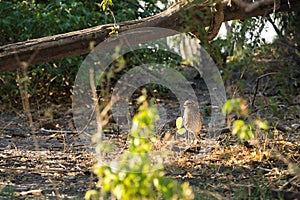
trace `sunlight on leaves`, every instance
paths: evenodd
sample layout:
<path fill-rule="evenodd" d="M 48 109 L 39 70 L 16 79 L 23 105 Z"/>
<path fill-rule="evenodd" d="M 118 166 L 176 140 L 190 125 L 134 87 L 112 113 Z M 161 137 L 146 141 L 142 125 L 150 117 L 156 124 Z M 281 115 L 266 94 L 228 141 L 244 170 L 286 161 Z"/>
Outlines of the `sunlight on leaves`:
<path fill-rule="evenodd" d="M 85 195 L 85 199 L 100 199 L 100 198 L 99 194 L 97 190 L 91 190 L 87 191 Z"/>
<path fill-rule="evenodd" d="M 177 133 L 181 135 L 185 133 L 186 131 L 186 129 L 185 128 L 181 128 L 177 130 Z"/>
<path fill-rule="evenodd" d="M 105 10 L 109 7 L 107 6 L 112 6 L 113 4 L 112 0 L 101 0 L 103 1 L 99 4 L 97 5 L 101 8 L 102 8 L 103 11 L 107 11 Z"/>
<path fill-rule="evenodd" d="M 180 129 L 182 126 L 183 118 L 182 117 L 178 117 L 176 120 L 176 125 L 177 129 Z"/>
<path fill-rule="evenodd" d="M 268 128 L 269 128 L 267 123 L 265 122 L 259 121 L 261 120 L 255 120 L 256 127 L 260 128 L 258 129 L 268 130 Z"/>
<path fill-rule="evenodd" d="M 177 133 L 181 135 L 185 133 L 186 131 L 186 129 L 182 127 L 183 125 L 183 118 L 182 117 L 178 117 L 176 120 L 176 123 Z"/>
<path fill-rule="evenodd" d="M 252 130 L 251 131 L 251 126 L 247 124 L 242 120 L 236 120 L 233 125 L 232 135 L 236 135 L 240 138 L 238 139 L 244 140 L 248 140 L 254 138 L 254 134 Z"/>
<path fill-rule="evenodd" d="M 268 130 L 268 126 L 267 123 L 257 119 L 246 123 L 243 119 L 248 116 L 248 108 L 246 99 L 238 98 L 236 99 L 231 99 L 226 102 L 222 109 L 223 114 L 224 113 L 231 114 L 235 114 L 238 118 L 243 117 L 242 119 L 234 120 L 232 128 L 232 133 L 233 135 L 237 135 L 240 140 L 249 140 L 254 138 L 255 136 L 255 132 L 257 129 Z"/>
<path fill-rule="evenodd" d="M 231 114 L 233 112 L 239 116 L 246 116 L 248 115 L 247 102 L 245 99 L 239 98 L 235 98 L 237 99 L 233 99 L 227 100 L 227 101 L 223 107 L 222 112 L 225 114 Z"/>
<path fill-rule="evenodd" d="M 136 100 L 140 103 L 139 111 L 133 118 L 133 124 L 130 133 L 129 149 L 123 154 L 117 167 L 109 166 L 104 166 L 100 163 L 96 164 L 93 169 L 99 180 L 97 186 L 101 188 L 101 193 L 96 193 L 93 191 L 86 193 L 86 199 L 94 199 L 100 195 L 107 198 L 110 195 L 119 199 L 126 199 L 130 200 L 139 199 L 157 199 L 158 197 L 162 197 L 162 199 L 194 199 L 193 189 L 186 183 L 182 184 L 165 176 L 162 163 L 153 163 L 153 158 L 151 157 L 152 147 L 151 138 L 155 138 L 154 129 L 154 124 L 158 115 L 156 107 L 152 104 L 147 102 L 146 91 L 143 90 L 143 95 Z M 182 120 L 179 119 L 178 125 L 182 125 Z"/>

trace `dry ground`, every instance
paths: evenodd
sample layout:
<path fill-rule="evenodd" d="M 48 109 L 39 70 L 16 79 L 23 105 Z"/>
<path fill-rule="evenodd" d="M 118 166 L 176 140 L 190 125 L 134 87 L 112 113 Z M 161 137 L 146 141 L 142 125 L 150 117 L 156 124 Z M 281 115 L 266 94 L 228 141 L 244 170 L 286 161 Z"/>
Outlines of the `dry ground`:
<path fill-rule="evenodd" d="M 271 108 L 265 102 L 265 107 L 259 107 L 259 103 L 253 111 L 250 118 L 260 117 L 271 122 L 269 132 L 258 132 L 256 139 L 249 142 L 239 142 L 237 138 L 229 133 L 223 133 L 214 147 L 206 156 L 202 157 L 192 150 L 179 154 L 174 157 L 168 157 L 165 161 L 165 167 L 167 176 L 183 181 L 188 181 L 193 186 L 198 199 L 300 199 L 300 115 L 299 86 L 294 96 L 294 103 L 288 104 L 277 104 L 276 113 L 263 115 L 270 112 Z M 0 199 L 82 199 L 88 189 L 95 188 L 97 179 L 90 170 L 96 161 L 92 154 L 86 149 L 74 129 L 70 104 L 63 104 L 55 105 L 51 103 L 34 109 L 33 116 L 36 130 L 34 135 L 29 127 L 25 116 L 22 111 L 10 108 L 1 108 L 0 125 Z M 72 130 L 67 133 L 42 131 L 41 127 L 48 130 Z M 256 101 L 267 102 L 266 97 L 258 95 Z M 120 146 L 125 145 L 124 137 L 119 137 Z M 168 131 L 175 132 L 174 128 L 170 127 L 160 132 Z M 169 100 L 168 105 L 174 105 L 177 103 Z M 204 133 L 208 125 L 204 125 Z M 275 100 L 277 94 L 272 94 Z M 162 146 L 166 141 L 162 140 Z"/>

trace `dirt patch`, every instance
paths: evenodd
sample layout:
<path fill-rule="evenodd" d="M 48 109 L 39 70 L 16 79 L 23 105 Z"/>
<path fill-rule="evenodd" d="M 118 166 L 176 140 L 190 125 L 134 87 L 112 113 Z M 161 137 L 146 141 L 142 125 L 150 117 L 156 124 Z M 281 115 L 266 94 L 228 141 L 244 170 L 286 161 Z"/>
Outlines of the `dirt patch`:
<path fill-rule="evenodd" d="M 24 118 L 10 114 L 2 114 L 0 119 L 1 123 L 6 125 L 1 127 L 0 163 L 1 190 L 0 195 L 1 199 L 7 199 L 12 195 L 18 199 L 25 199 L 29 196 L 21 196 L 23 191 L 40 190 L 42 191 L 40 195 L 54 199 L 61 198 L 61 199 L 75 197 L 82 199 L 86 191 L 95 186 L 95 178 L 91 172 L 91 168 L 94 162 L 93 157 L 80 142 L 80 140 L 73 132 L 67 133 L 51 133 L 39 130 L 35 132 L 34 137 Z M 67 119 L 61 119 L 62 124 Z M 53 120 L 53 125 L 59 121 Z M 34 139 L 38 142 L 36 147 Z"/>
<path fill-rule="evenodd" d="M 299 199 L 300 193 L 300 141 L 299 114 L 300 104 L 297 100 L 299 93 L 295 92 L 294 97 L 295 102 L 276 105 L 276 113 L 272 106 L 268 106 L 269 99 L 264 96 L 257 95 L 256 100 L 257 104 L 248 119 L 254 119 L 260 116 L 272 122 L 268 133 L 258 133 L 256 140 L 249 142 L 239 142 L 236 137 L 227 132 L 223 133 L 214 146 L 205 157 L 199 156 L 196 150 L 192 149 L 169 156 L 165 161 L 166 175 L 171 178 L 190 182 L 196 192 L 196 196 L 220 199 L 224 198 L 228 199 L 232 198 L 239 199 L 245 198 L 254 199 L 258 198 L 265 199 Z M 2 109 L 0 116 L 0 199 L 82 199 L 87 190 L 95 188 L 97 179 L 90 170 L 96 161 L 92 153 L 87 150 L 84 143 L 78 135 L 73 125 L 71 108 L 71 104 L 61 104 L 57 105 L 49 104 L 34 109 L 33 117 L 35 124 L 35 131 L 33 135 L 23 112 Z M 164 103 L 168 109 L 167 113 L 175 118 L 179 114 L 178 102 L 168 98 Z M 174 125 L 169 125 L 160 130 L 158 136 L 161 140 L 161 148 L 167 143 L 165 136 L 167 132 L 175 133 Z M 205 100 L 208 95 L 202 81 L 197 87 L 202 89 L 200 96 L 201 106 L 210 106 Z M 122 148 L 126 148 L 126 137 L 122 137 L 122 133 L 115 129 L 106 134 L 118 136 L 118 140 Z M 205 116 L 203 133 L 207 132 L 208 118 Z M 266 105 L 259 108 L 264 100 Z M 272 94 L 275 99 L 277 94 Z"/>

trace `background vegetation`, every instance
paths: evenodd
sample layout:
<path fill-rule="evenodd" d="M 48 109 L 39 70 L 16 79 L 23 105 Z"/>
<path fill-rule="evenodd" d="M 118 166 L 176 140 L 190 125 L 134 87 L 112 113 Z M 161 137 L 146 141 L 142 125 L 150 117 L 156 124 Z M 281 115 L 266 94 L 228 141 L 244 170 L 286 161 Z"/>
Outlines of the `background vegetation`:
<path fill-rule="evenodd" d="M 39 1 L 32 0 L 28 1 L 0 1 L 0 45 L 3 45 L 20 41 L 31 39 L 73 31 L 114 22 L 110 12 L 103 12 L 100 6 L 101 1 L 81 1 L 69 0 Z M 30 96 L 34 95 L 35 101 L 46 100 L 56 100 L 61 94 L 65 98 L 71 95 L 73 83 L 78 69 L 85 56 L 79 56 L 56 61 L 45 63 L 30 67 L 28 74 L 29 79 L 31 83 L 29 89 Z M 163 10 L 157 6 L 155 1 L 149 1 L 141 3 L 133 0 L 117 2 L 111 9 L 115 17 L 117 22 L 132 20 L 152 15 Z M 17 99 L 19 94 L 15 72 L 1 73 L 0 74 L 0 99 L 1 103 L 10 102 L 16 105 L 20 103 Z M 166 1 L 161 2 L 166 3 Z"/>
<path fill-rule="evenodd" d="M 224 179 L 228 183 L 227 174 L 231 175 L 225 165 L 231 162 L 237 163 L 246 156 L 239 157 L 241 152 L 250 146 L 249 157 L 257 159 L 256 162 L 248 161 L 255 165 L 259 162 L 267 161 L 272 170 L 276 168 L 290 170 L 290 174 L 297 174 L 299 158 L 295 152 L 299 151 L 299 146 L 291 144 L 291 150 L 284 155 L 292 155 L 296 164 L 290 162 L 272 155 L 266 149 L 275 149 L 276 141 L 285 137 L 297 139 L 299 127 L 291 132 L 290 126 L 299 124 L 300 84 L 300 55 L 299 12 L 273 14 L 269 17 L 256 17 L 242 21 L 232 21 L 228 26 L 226 37 L 219 37 L 210 42 L 202 41 L 203 45 L 215 60 L 222 74 L 226 87 L 228 98 L 235 98 L 239 97 L 238 102 L 247 105 L 247 115 L 241 120 L 250 121 L 257 118 L 269 121 L 269 132 L 259 132 L 256 136 L 262 144 L 259 148 L 255 144 L 243 143 L 243 147 L 235 146 L 230 143 L 222 143 L 226 150 L 220 155 L 224 177 L 216 173 L 217 166 L 213 161 L 207 165 L 202 165 L 202 171 L 207 167 L 207 172 Z M 43 1 L 39 0 L 17 1 L 1 1 L 0 2 L 0 46 L 20 41 L 72 31 L 114 22 L 111 12 L 101 10 L 100 5 L 101 1 L 85 1 L 65 0 Z M 72 95 L 72 88 L 76 74 L 84 56 L 79 56 L 37 65 L 29 67 L 26 80 L 18 80 L 18 71 L 0 73 L 0 95 L 1 113 L 15 111 L 22 106 L 20 95 L 19 84 L 23 81 L 28 82 L 28 96 L 34 110 L 39 110 L 39 104 L 58 104 L 60 108 L 70 106 Z M 124 1 L 114 1 L 114 5 L 110 9 L 118 22 L 142 18 L 158 13 L 166 7 L 167 0 L 160 1 L 159 7 L 156 0 L 146 1 L 126 0 Z M 146 50 L 129 53 L 113 64 L 99 88 L 99 92 L 104 92 L 101 96 L 109 95 L 114 84 L 119 77 L 140 61 L 132 55 L 137 54 L 144 57 L 150 53 Z M 250 197 L 257 197 L 264 198 L 272 181 L 268 182 L 264 175 L 265 165 L 257 175 L 259 180 L 251 180 L 255 186 L 254 193 L 247 188 L 237 189 L 217 187 L 211 189 L 220 193 L 230 190 L 235 198 L 241 198 L 245 193 Z M 146 62 L 167 63 L 181 72 L 180 61 L 176 56 L 163 52 L 155 52 L 153 57 L 148 57 Z M 277 36 L 270 44 L 260 37 L 268 21 L 271 23 L 277 34 Z M 182 159 L 179 163 L 180 169 L 173 170 L 192 169 L 189 159 Z M 145 88 L 154 88 L 162 93 L 166 93 L 171 96 L 167 89 L 156 85 L 152 85 Z M 228 125 L 241 116 L 228 115 Z M 245 137 L 253 138 L 254 134 L 250 130 Z M 288 184 L 283 186 L 296 187 L 287 178 Z M 243 123 L 237 130 L 237 135 L 241 135 L 239 131 L 244 127 Z M 120 72 L 115 72 L 120 66 L 124 69 Z M 172 171 L 172 166 L 167 166 L 166 170 Z M 98 177 L 102 176 L 103 171 L 98 171 Z M 205 173 L 202 178 L 206 181 L 207 174 Z M 221 196 L 205 194 L 217 198 Z M 207 189 L 209 184 L 200 187 Z M 267 182 L 261 186 L 259 181 Z M 270 137 L 274 142 L 267 142 Z M 255 124 L 246 127 L 251 129 Z M 282 148 L 283 153 L 287 145 Z M 193 26 L 192 20 L 189 26 Z M 251 145 L 257 148 L 251 149 Z M 230 179 L 234 184 L 234 178 Z M 26 158 L 24 163 L 30 159 Z M 187 179 L 192 175 L 188 174 Z M 234 151 L 230 148 L 234 146 Z M 119 179 L 114 180 L 119 183 Z M 234 101 L 230 102 L 235 105 Z"/>
<path fill-rule="evenodd" d="M 285 59 L 281 72 L 289 74 L 293 64 L 299 61 L 299 51 L 296 49 L 299 43 L 299 34 L 296 34 L 299 28 L 299 23 L 296 19 L 299 13 L 279 13 L 267 18 L 258 17 L 245 20 L 246 21 L 233 21 L 230 26 L 226 38 L 218 38 L 209 43 L 205 42 L 203 44 L 211 54 L 220 67 L 224 67 L 224 79 L 229 78 L 226 76 L 232 76 L 232 70 L 237 70 L 246 75 L 253 72 L 263 72 L 265 68 L 256 63 L 252 62 L 256 59 L 258 54 L 262 57 L 275 58 L 281 58 Z M 103 12 L 100 6 L 101 1 L 75 1 L 71 0 L 39 1 L 31 0 L 33 1 L 1 1 L 0 14 L 0 45 L 46 36 L 58 34 L 113 22 L 113 18 L 110 12 Z M 77 71 L 84 56 L 79 56 L 56 61 L 45 63 L 30 67 L 28 74 L 30 83 L 29 90 L 30 97 L 34 95 L 35 101 L 46 100 L 56 100 L 61 96 L 65 97 L 71 95 L 73 82 Z M 167 1 L 160 1 L 159 7 L 156 1 L 146 1 L 127 0 L 115 3 L 110 8 L 118 22 L 142 18 L 158 13 L 166 7 Z M 19 92 L 14 71 L 0 74 L 0 99 L 2 103 L 9 102 L 17 105 Z M 267 20 L 273 23 L 278 34 L 278 38 L 271 45 L 266 43 L 260 36 L 266 25 Z M 286 78 L 283 81 L 287 87 L 280 87 L 283 89 L 292 91 L 283 91 L 283 95 L 293 92 Z M 133 65 L 135 61 L 131 55 L 127 55 L 126 62 L 128 66 Z M 156 58 L 156 62 L 164 62 L 168 56 L 164 54 L 157 54 L 161 57 Z M 298 78 L 296 77 L 289 77 L 292 79 Z M 148 52 L 139 52 L 142 54 Z"/>

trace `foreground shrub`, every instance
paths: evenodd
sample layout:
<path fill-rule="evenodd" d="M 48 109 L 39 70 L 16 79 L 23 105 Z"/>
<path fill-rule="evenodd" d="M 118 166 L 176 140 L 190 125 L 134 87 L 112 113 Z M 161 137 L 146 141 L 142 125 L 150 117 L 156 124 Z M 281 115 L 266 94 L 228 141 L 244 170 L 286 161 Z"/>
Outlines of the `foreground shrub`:
<path fill-rule="evenodd" d="M 94 166 L 94 172 L 97 176 L 99 178 L 98 185 L 101 191 L 91 190 L 86 193 L 86 199 L 99 199 L 101 196 L 106 198 L 110 194 L 118 199 L 130 200 L 139 199 L 193 199 L 194 197 L 193 192 L 188 183 L 181 184 L 164 176 L 164 172 L 162 162 L 157 161 L 153 162 L 152 153 L 152 141 L 156 140 L 153 132 L 155 120 L 157 119 L 157 111 L 155 107 L 147 103 L 145 96 L 141 96 L 138 101 L 141 105 L 138 114 L 134 116 L 131 130 L 129 151 L 125 152 L 119 164 L 112 166 L 104 166 L 99 163 Z"/>

